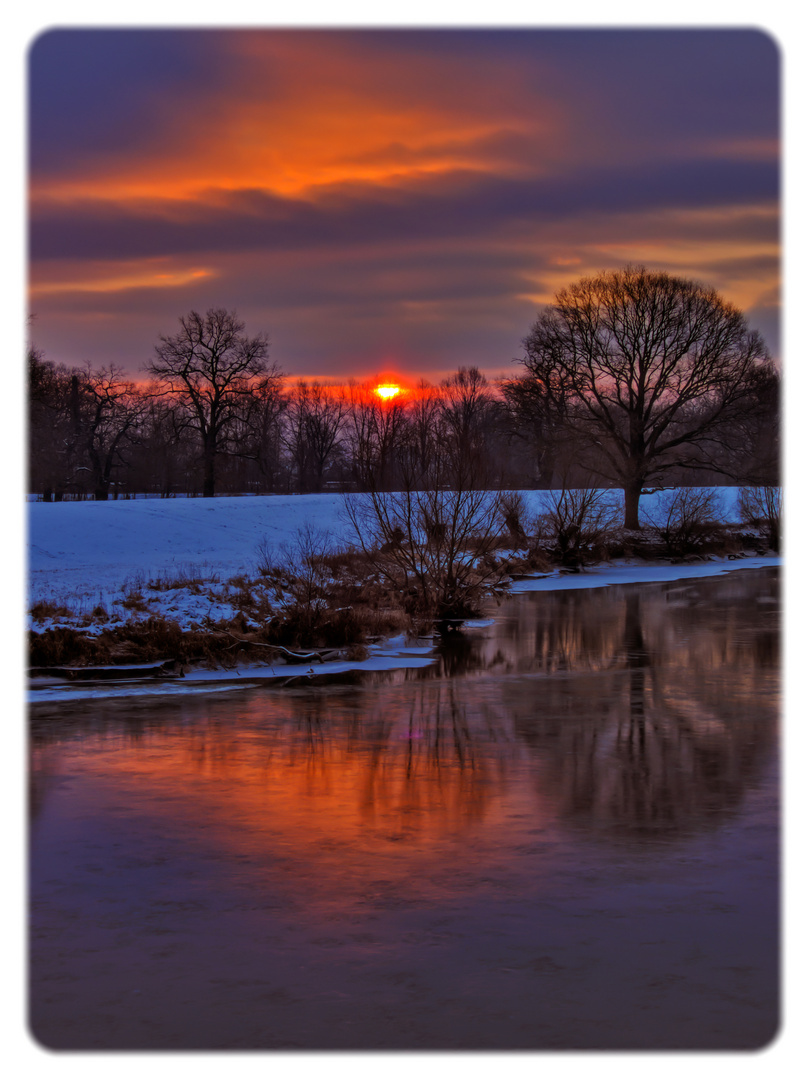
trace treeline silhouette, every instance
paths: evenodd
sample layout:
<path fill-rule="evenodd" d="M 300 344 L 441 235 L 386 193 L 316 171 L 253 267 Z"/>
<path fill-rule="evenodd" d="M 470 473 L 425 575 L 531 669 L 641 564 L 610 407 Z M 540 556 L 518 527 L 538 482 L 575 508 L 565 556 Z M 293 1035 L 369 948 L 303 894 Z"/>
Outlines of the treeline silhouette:
<path fill-rule="evenodd" d="M 180 332 L 160 338 L 145 382 L 136 383 L 117 366 L 72 368 L 56 363 L 32 345 L 28 350 L 29 490 L 46 501 L 203 495 L 415 490 L 428 475 L 432 485 L 517 489 L 625 485 L 581 423 L 582 400 L 553 390 L 531 367 L 529 354 L 521 374 L 492 382 L 476 367 L 460 367 L 436 386 L 424 381 L 389 400 L 382 399 L 371 384 L 348 381 L 341 385 L 289 377 L 269 359 L 266 336 L 249 337 L 235 313 L 213 308 L 203 316 L 193 311 L 180 319 Z M 757 369 L 742 404 L 712 436 L 709 454 L 666 463 L 666 484 L 778 484 L 778 373 L 770 364 Z"/>

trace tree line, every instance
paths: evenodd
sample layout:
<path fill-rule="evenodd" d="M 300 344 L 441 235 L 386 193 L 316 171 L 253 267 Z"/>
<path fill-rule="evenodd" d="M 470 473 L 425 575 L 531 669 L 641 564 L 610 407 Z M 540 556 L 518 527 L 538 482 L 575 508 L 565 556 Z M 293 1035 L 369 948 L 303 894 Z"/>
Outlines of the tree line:
<path fill-rule="evenodd" d="M 624 489 L 627 527 L 636 527 L 640 491 L 651 486 L 731 483 L 778 484 L 780 378 L 761 340 L 734 307 L 697 283 L 629 266 L 621 271 L 582 280 L 559 293 L 529 330 L 514 377 L 491 381 L 476 367 L 461 367 L 437 385 L 422 383 L 387 401 L 366 384 L 329 385 L 316 380 L 290 379 L 270 357 L 266 335 L 249 336 L 237 314 L 220 308 L 182 316 L 176 334 L 159 337 L 144 383 L 136 384 L 117 366 L 66 368 L 31 346 L 28 351 L 29 489 L 46 500 L 244 493 L 417 490 L 422 485 L 473 488 L 554 488 L 597 484 Z"/>

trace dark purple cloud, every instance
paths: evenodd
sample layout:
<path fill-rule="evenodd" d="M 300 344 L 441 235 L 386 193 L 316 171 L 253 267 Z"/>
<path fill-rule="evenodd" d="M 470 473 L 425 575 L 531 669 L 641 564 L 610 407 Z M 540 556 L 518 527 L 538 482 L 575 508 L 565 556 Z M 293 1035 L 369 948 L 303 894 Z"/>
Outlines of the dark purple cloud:
<path fill-rule="evenodd" d="M 90 200 L 65 208 L 55 205 L 34 212 L 31 223 L 31 258 L 123 258 L 271 248 L 287 250 L 338 245 L 383 244 L 421 237 L 486 234 L 521 220 L 536 223 L 590 213 L 619 213 L 657 209 L 734 206 L 778 200 L 778 170 L 770 163 L 709 158 L 629 169 L 580 169 L 575 174 L 545 179 L 459 178 L 456 190 L 356 190 L 322 205 L 255 192 L 242 192 L 223 205 L 189 204 L 177 220 L 177 208 L 168 202 L 136 207 Z"/>
<path fill-rule="evenodd" d="M 469 363 L 500 371 L 517 351 L 538 303 L 577 274 L 638 260 L 701 278 L 763 320 L 761 327 L 777 352 L 779 55 L 770 37 L 749 30 L 220 31 L 54 30 L 37 39 L 30 53 L 31 272 L 37 343 L 58 361 L 120 362 L 135 369 L 147 361 L 155 338 L 191 307 L 229 306 L 272 334 L 287 370 L 341 374 L 388 351 L 403 364 L 438 371 Z"/>

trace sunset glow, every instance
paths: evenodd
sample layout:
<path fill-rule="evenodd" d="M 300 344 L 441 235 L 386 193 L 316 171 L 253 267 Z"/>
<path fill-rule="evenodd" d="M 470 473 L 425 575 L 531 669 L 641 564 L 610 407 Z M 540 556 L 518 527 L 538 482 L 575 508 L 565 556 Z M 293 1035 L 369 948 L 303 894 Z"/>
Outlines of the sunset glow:
<path fill-rule="evenodd" d="M 268 334 L 273 359 L 288 376 L 380 384 L 378 399 L 392 401 L 421 376 L 435 384 L 461 366 L 477 366 L 490 377 L 508 372 L 538 308 L 578 277 L 636 262 L 703 281 L 741 309 L 778 357 L 779 298 L 779 61 L 774 42 L 756 31 L 342 30 L 67 30 L 41 34 L 30 50 L 30 299 L 36 346 L 57 364 L 117 364 L 136 376 L 149 361 L 156 341 L 185 311 L 221 307 L 237 311 L 251 332 Z M 394 356 L 398 381 L 379 375 L 379 357 Z"/>
<path fill-rule="evenodd" d="M 390 400 L 401 394 L 401 386 L 394 384 L 380 384 L 375 389 L 375 393 L 384 400 Z"/>

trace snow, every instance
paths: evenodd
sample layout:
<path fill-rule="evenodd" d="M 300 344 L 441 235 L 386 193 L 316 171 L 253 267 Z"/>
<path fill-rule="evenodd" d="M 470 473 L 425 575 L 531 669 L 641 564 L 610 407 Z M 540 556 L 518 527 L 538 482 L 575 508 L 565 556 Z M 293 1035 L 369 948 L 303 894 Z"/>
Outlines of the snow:
<path fill-rule="evenodd" d="M 30 624 L 40 630 L 50 625 L 74 625 L 100 605 L 120 620 L 162 613 L 185 627 L 232 617 L 238 609 L 227 597 L 236 587 L 227 582 L 238 574 L 256 578 L 260 545 L 275 553 L 294 541 L 298 530 L 307 526 L 332 536 L 335 547 L 346 546 L 356 539 L 345 512 L 345 496 L 335 494 L 190 499 L 146 499 L 99 502 L 28 503 L 28 564 L 29 606 L 45 600 L 69 608 L 73 617 L 57 617 Z M 517 588 L 577 588 L 598 584 L 592 573 L 577 579 L 559 576 L 531 586 L 521 582 Z M 735 519 L 737 488 L 716 488 L 723 520 Z M 545 491 L 524 491 L 528 519 L 542 511 L 550 494 Z M 663 493 L 642 496 L 641 514 L 654 521 Z M 146 610 L 121 607 L 121 602 L 132 592 L 142 595 Z M 686 568 L 679 567 L 675 574 L 687 577 Z M 619 502 L 622 494 L 614 492 L 609 495 Z M 108 621 L 99 615 L 96 628 Z M 175 581 L 183 583 L 180 588 L 168 588 Z M 187 584 L 197 579 L 196 590 Z"/>
<path fill-rule="evenodd" d="M 28 503 L 30 603 L 44 598 L 81 597 L 94 604 L 112 596 L 127 586 L 161 578 L 200 576 L 228 578 L 241 573 L 255 574 L 259 544 L 266 541 L 273 550 L 294 539 L 297 530 L 307 524 L 333 533 L 337 542 L 348 539 L 349 527 L 343 519 L 344 497 L 338 494 L 281 496 L 227 497 L 211 499 L 149 499 L 96 502 Z"/>
<path fill-rule="evenodd" d="M 179 680 L 157 680 L 153 683 L 141 681 L 121 684 L 56 685 L 38 686 L 36 679 L 32 680 L 28 698 L 31 703 L 137 696 L 180 696 L 231 690 L 236 684 L 240 690 L 256 686 L 269 679 L 286 681 L 293 680 L 300 686 L 300 680 L 343 673 L 350 671 L 377 671 L 423 667 L 437 662 L 431 647 L 416 646 L 393 649 L 387 644 L 373 650 L 371 657 L 361 661 L 334 661 L 315 664 L 246 665 L 236 669 L 192 670 Z"/>
<path fill-rule="evenodd" d="M 573 574 L 557 570 L 551 574 L 514 581 L 510 589 L 515 593 L 532 591 L 558 591 L 602 587 L 634 583 L 649 583 L 680 580 L 724 574 L 739 569 L 755 569 L 780 565 L 781 561 L 777 555 L 736 559 L 724 559 L 716 558 L 695 564 L 673 564 L 633 563 L 629 561 L 619 561 L 598 565 Z"/>
<path fill-rule="evenodd" d="M 77 604 L 90 609 L 98 603 L 109 603 L 122 589 L 142 586 L 153 580 L 198 576 L 210 580 L 219 576 L 222 582 L 240 573 L 255 576 L 259 545 L 265 543 L 275 551 L 294 540 L 297 531 L 306 525 L 331 534 L 337 546 L 350 544 L 355 537 L 345 513 L 345 496 L 337 494 L 230 497 L 207 499 L 145 499 L 96 502 L 28 503 L 29 579 L 30 604 L 42 600 L 63 600 L 68 607 Z M 723 520 L 734 521 L 738 488 L 716 488 Z M 528 519 L 543 511 L 549 493 L 540 491 L 524 491 Z M 663 494 L 642 496 L 640 511 L 653 521 Z M 179 605 L 179 598 L 170 595 L 167 600 Z M 620 492 L 609 494 L 620 503 Z M 211 617 L 222 617 L 215 608 Z"/>
<path fill-rule="evenodd" d="M 90 634 L 109 626 L 159 615 L 175 620 L 184 630 L 235 617 L 239 610 L 239 574 L 255 581 L 261 554 L 281 552 L 304 526 L 329 535 L 335 548 L 349 546 L 355 538 L 345 510 L 346 495 L 338 494 L 222 497 L 211 499 L 145 499 L 102 502 L 27 503 L 29 607 L 47 601 L 51 610 L 35 618 L 29 613 L 29 627 L 40 632 L 53 626 L 81 626 Z M 778 564 L 779 558 L 716 559 L 694 565 L 648 564 L 623 561 L 590 568 L 578 574 L 555 573 L 514 581 L 513 592 L 603 587 L 620 583 L 668 581 Z M 402 637 L 374 650 L 368 660 L 317 665 L 315 674 L 430 664 L 430 649 L 408 646 Z M 204 685 L 235 678 L 232 672 L 202 672 L 184 680 L 160 681 L 148 688 L 140 684 L 139 693 L 190 693 Z M 132 693 L 124 687 L 80 687 L 68 686 L 36 689 L 34 700 Z M 308 665 L 246 668 L 242 676 L 261 678 L 306 676 Z M 735 521 L 737 488 L 719 488 L 716 494 L 724 521 Z M 549 492 L 524 491 L 528 521 L 544 510 Z M 652 521 L 665 494 L 642 496 L 641 515 Z M 620 503 L 620 491 L 609 495 Z"/>

